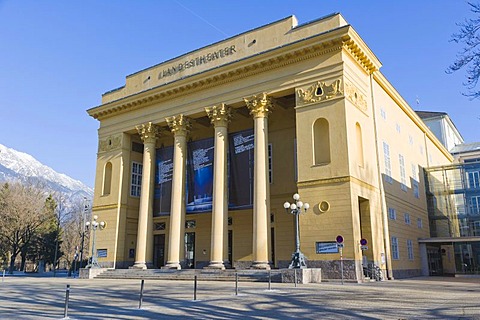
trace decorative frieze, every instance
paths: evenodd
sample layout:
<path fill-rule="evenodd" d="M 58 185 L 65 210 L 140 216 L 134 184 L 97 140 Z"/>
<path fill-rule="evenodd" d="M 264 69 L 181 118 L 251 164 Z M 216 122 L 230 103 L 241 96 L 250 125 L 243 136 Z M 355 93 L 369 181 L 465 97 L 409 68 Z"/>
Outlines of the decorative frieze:
<path fill-rule="evenodd" d="M 159 128 L 151 122 L 148 122 L 148 123 L 137 126 L 136 127 L 137 130 L 141 138 L 144 143 L 155 143 L 156 140 L 160 132 Z"/>
<path fill-rule="evenodd" d="M 307 89 L 297 89 L 297 95 L 301 103 L 305 104 L 309 104 L 327 100 L 335 98 L 344 95 L 341 86 L 342 80 L 338 79 L 327 85 L 325 82 L 318 81 Z"/>
<path fill-rule="evenodd" d="M 273 111 L 273 106 L 271 98 L 265 93 L 261 93 L 261 94 L 248 98 L 244 98 L 244 100 L 250 112 L 250 114 L 254 116 L 255 118 L 260 117 L 268 117 L 268 114 Z"/>
<path fill-rule="evenodd" d="M 232 112 L 231 108 L 224 104 L 217 105 L 219 106 L 206 107 L 205 110 L 211 122 L 214 126 L 224 126 L 226 127 L 231 120 L 232 116 Z"/>
<path fill-rule="evenodd" d="M 119 135 L 113 135 L 99 140 L 98 152 L 106 152 L 114 150 L 121 148 L 122 142 L 122 134 L 117 134 Z"/>
<path fill-rule="evenodd" d="M 365 113 L 367 113 L 367 100 L 365 95 L 359 92 L 359 91 L 356 86 L 348 82 L 345 82 L 345 95 L 349 101 L 353 104 L 360 110 Z"/>
<path fill-rule="evenodd" d="M 191 123 L 190 119 L 182 114 L 179 115 L 166 118 L 165 119 L 171 131 L 174 135 L 183 135 L 187 136 L 190 131 L 191 127 Z"/>

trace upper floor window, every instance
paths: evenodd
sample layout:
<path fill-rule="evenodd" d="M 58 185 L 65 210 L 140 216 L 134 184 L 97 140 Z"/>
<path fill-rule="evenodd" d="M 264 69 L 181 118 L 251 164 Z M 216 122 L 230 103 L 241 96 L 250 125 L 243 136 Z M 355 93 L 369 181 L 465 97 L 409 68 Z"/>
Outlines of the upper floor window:
<path fill-rule="evenodd" d="M 410 215 L 409 213 L 405 213 L 404 216 L 404 220 L 406 224 L 410 225 L 411 223 Z"/>
<path fill-rule="evenodd" d="M 360 125 L 357 121 L 356 126 L 356 139 L 357 157 L 356 155 L 357 160 L 357 164 L 362 167 L 364 166 L 363 144 L 362 131 L 362 130 Z"/>
<path fill-rule="evenodd" d="M 419 185 L 418 181 L 414 180 L 412 181 L 413 193 L 415 197 L 415 198 L 419 198 L 420 193 L 419 192 Z"/>
<path fill-rule="evenodd" d="M 417 228 L 422 229 L 423 227 L 423 222 L 421 218 L 417 218 Z"/>
<path fill-rule="evenodd" d="M 407 191 L 406 178 L 405 161 L 403 155 L 399 154 L 399 164 L 400 168 L 401 184 L 401 189 L 405 191 Z"/>
<path fill-rule="evenodd" d="M 389 216 L 390 219 L 395 220 L 397 219 L 396 214 L 396 210 L 393 208 L 388 208 L 388 212 Z"/>
<path fill-rule="evenodd" d="M 136 162 L 132 162 L 131 180 L 131 184 L 130 193 L 131 196 L 140 197 L 141 191 L 142 173 L 143 169 L 143 165 L 140 163 Z"/>
<path fill-rule="evenodd" d="M 380 108 L 380 114 L 383 119 L 386 120 L 387 116 L 386 112 L 384 108 Z"/>
<path fill-rule="evenodd" d="M 391 167 L 390 154 L 389 145 L 385 142 L 383 142 L 384 157 L 385 167 L 386 181 L 390 183 L 392 183 L 393 182 L 392 177 Z"/>
<path fill-rule="evenodd" d="M 471 213 L 474 214 L 479 214 L 480 212 L 480 196 L 472 196 L 470 199 L 470 205 Z"/>
<path fill-rule="evenodd" d="M 479 177 L 480 179 L 480 172 L 478 171 L 474 171 L 472 172 L 468 172 L 468 187 L 471 188 L 479 188 L 480 186 Z"/>

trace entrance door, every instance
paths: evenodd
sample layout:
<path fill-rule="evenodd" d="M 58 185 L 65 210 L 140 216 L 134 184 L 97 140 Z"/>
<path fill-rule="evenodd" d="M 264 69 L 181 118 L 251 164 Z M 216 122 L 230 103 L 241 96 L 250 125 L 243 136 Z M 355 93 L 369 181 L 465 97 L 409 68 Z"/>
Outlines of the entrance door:
<path fill-rule="evenodd" d="M 154 267 L 156 268 L 160 268 L 165 265 L 164 264 L 165 258 L 164 254 L 165 250 L 165 234 L 161 234 L 159 235 L 155 235 L 154 238 L 154 255 L 153 259 Z"/>
<path fill-rule="evenodd" d="M 228 230 L 228 258 L 230 266 L 233 267 L 233 230 Z"/>
<path fill-rule="evenodd" d="M 195 233 L 193 232 L 188 232 L 186 233 L 185 234 L 185 256 L 186 268 L 195 268 Z"/>
<path fill-rule="evenodd" d="M 427 247 L 427 253 L 429 269 L 429 275 L 433 276 L 434 275 L 443 275 L 442 260 L 440 250 L 440 248 L 436 247 Z"/>

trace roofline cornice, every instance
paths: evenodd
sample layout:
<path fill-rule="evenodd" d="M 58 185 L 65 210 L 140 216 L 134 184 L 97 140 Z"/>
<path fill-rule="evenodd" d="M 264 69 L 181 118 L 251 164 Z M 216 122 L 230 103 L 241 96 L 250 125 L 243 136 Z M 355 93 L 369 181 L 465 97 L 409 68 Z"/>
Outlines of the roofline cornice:
<path fill-rule="evenodd" d="M 371 73 L 379 69 L 381 64 L 349 24 L 323 33 L 299 40 L 295 42 L 247 57 L 189 76 L 142 91 L 92 108 L 87 111 L 89 115 L 96 119 L 101 120 L 126 112 L 186 94 L 189 94 L 258 74 L 316 57 L 328 53 L 344 49 L 363 67 L 366 72 Z"/>

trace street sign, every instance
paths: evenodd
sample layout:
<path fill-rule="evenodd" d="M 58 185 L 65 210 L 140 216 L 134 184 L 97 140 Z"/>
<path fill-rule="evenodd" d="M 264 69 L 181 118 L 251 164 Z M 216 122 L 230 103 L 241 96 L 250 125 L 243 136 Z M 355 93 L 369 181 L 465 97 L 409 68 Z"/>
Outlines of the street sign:
<path fill-rule="evenodd" d="M 360 241 L 360 243 L 362 246 L 366 246 L 367 244 L 368 243 L 366 239 L 362 238 Z"/>
<path fill-rule="evenodd" d="M 344 239 L 343 236 L 339 235 L 336 237 L 336 242 L 340 244 L 343 243 Z"/>
<path fill-rule="evenodd" d="M 364 245 L 362 245 L 361 248 L 361 250 L 367 250 L 368 248 L 368 246 Z"/>
<path fill-rule="evenodd" d="M 344 246 L 344 244 L 342 243 L 337 243 L 337 248 L 343 248 Z"/>

